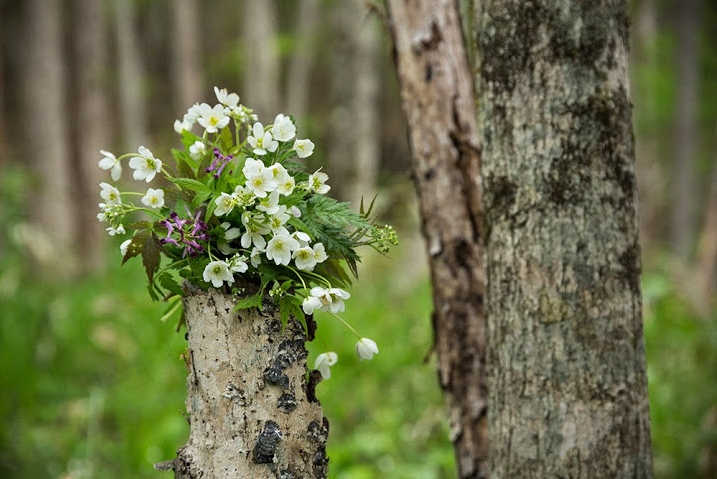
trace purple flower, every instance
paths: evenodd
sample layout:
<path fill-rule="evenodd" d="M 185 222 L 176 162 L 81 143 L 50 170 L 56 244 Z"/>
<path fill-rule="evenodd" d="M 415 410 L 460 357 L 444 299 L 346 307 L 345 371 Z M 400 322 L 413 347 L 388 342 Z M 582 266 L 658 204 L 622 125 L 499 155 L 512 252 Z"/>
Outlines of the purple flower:
<path fill-rule="evenodd" d="M 184 246 L 183 257 L 190 256 L 195 256 L 202 253 L 204 249 L 202 245 L 198 243 L 198 240 L 206 241 L 210 239 L 207 233 L 207 224 L 200 219 L 202 212 L 198 210 L 192 221 L 185 219 L 181 219 L 175 211 L 170 214 L 169 218 L 160 222 L 167 230 L 167 237 L 160 240 L 160 243 L 165 244 L 169 243 L 179 247 Z M 171 236 L 179 235 L 178 240 Z M 189 209 L 187 212 L 190 215 Z"/>
<path fill-rule="evenodd" d="M 215 147 L 213 151 L 215 157 L 210 166 L 205 169 L 205 172 L 209 173 L 210 172 L 215 171 L 214 178 L 219 178 L 219 177 L 228 163 L 233 159 L 233 155 L 224 156 L 220 153 L 219 149 Z"/>

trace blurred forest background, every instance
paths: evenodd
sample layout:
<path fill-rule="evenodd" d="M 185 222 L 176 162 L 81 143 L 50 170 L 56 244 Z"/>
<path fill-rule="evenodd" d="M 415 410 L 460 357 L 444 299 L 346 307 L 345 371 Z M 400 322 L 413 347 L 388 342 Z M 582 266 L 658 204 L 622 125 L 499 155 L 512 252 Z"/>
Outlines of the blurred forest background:
<path fill-rule="evenodd" d="M 180 356 L 186 344 L 172 321 L 161 321 L 165 305 L 150 302 L 139 261 L 131 261 L 120 269 L 119 238 L 109 238 L 96 219 L 99 185 L 110 177 L 96 166 L 103 148 L 119 155 L 145 145 L 163 160 L 179 141 L 171 126 L 195 101 L 215 103 L 212 86 L 227 87 L 268 122 L 278 111 L 295 115 L 301 136 L 317 143 L 312 166 L 326 165 L 334 197 L 354 202 L 377 193 L 380 215 L 398 228 L 402 243 L 387 259 L 368 253 L 344 317 L 378 341 L 381 352 L 371 363 L 358 363 L 345 330 L 330 317 L 318 317 L 321 338 L 340 354 L 331 379 L 317 387 L 330 427 L 331 478 L 453 478 L 453 456 L 431 352 L 430 292 L 408 164 L 408 150 L 390 50 L 380 19 L 361 0 L 0 0 L 0 478 L 144 478 L 169 477 L 151 469 L 153 463 L 172 458 L 189 433 L 184 411 L 186 369 Z M 632 72 L 644 271 L 643 289 L 656 478 L 717 477 L 717 311 L 715 303 L 717 256 L 717 3 L 697 0 L 634 0 Z"/>

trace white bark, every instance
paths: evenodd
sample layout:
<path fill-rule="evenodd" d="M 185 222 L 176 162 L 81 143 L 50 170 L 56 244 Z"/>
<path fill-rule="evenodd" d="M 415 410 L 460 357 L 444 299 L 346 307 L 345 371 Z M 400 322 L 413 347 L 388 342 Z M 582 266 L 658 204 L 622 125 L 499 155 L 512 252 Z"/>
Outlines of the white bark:
<path fill-rule="evenodd" d="M 252 479 L 261 478 L 326 478 L 328 461 L 325 453 L 328 425 L 314 392 L 318 372 L 312 372 L 308 384 L 304 328 L 292 317 L 283 332 L 277 309 L 266 299 L 262 312 L 252 309 L 231 313 L 235 303 L 229 295 L 211 290 L 207 292 L 195 292 L 184 299 L 185 313 L 188 335 L 188 394 L 186 406 L 190 416 L 190 436 L 187 444 L 178 451 L 178 457 L 165 466 L 174 469 L 176 478 Z"/>

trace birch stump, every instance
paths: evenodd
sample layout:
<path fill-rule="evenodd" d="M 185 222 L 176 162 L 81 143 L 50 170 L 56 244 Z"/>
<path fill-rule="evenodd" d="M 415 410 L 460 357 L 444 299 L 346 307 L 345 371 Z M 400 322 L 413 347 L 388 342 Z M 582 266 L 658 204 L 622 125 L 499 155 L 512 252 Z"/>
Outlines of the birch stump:
<path fill-rule="evenodd" d="M 232 312 L 235 304 L 231 296 L 214 290 L 193 292 L 183 299 L 188 337 L 188 392 L 186 407 L 190 417 L 190 435 L 187 444 L 178 450 L 178 458 L 157 467 L 161 469 L 174 469 L 176 479 L 218 478 L 247 479 L 272 478 L 327 478 L 328 460 L 325 450 L 328 433 L 328 423 L 314 394 L 318 372 L 313 372 L 308 383 L 304 327 L 292 317 L 283 330 L 278 310 L 270 300 L 265 300 L 262 310 L 252 309 Z"/>

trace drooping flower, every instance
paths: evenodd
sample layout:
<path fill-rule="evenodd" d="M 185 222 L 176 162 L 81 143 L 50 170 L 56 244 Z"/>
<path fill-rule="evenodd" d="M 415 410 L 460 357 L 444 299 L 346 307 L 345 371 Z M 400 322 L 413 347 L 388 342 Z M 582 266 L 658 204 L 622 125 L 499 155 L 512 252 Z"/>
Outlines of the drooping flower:
<path fill-rule="evenodd" d="M 257 122 L 252 126 L 252 135 L 247 136 L 247 140 L 253 149 L 253 153 L 260 156 L 265 155 L 269 152 L 274 152 L 278 147 L 278 142 L 273 139 L 271 133 L 268 131 L 264 131 L 263 123 Z"/>
<path fill-rule="evenodd" d="M 203 280 L 208 283 L 211 282 L 214 287 L 218 288 L 222 286 L 223 282 L 227 282 L 229 285 L 233 284 L 234 280 L 233 276 L 229 269 L 229 265 L 225 261 L 217 260 L 209 263 L 205 268 L 203 272 Z"/>
<path fill-rule="evenodd" d="M 330 186 L 325 184 L 328 179 L 328 175 L 320 171 L 316 171 L 316 172 L 310 175 L 308 180 L 309 186 L 309 190 L 315 192 L 319 194 L 326 194 L 330 190 Z"/>
<path fill-rule="evenodd" d="M 319 371 L 321 374 L 323 379 L 326 380 L 330 379 L 331 375 L 330 367 L 337 363 L 338 357 L 335 352 L 320 353 L 315 360 L 314 369 Z"/>
<path fill-rule="evenodd" d="M 267 244 L 265 253 L 268 260 L 273 260 L 278 265 L 288 265 L 291 260 L 292 252 L 299 248 L 299 242 L 287 235 L 280 234 L 274 236 Z"/>
<path fill-rule="evenodd" d="M 129 239 L 125 241 L 120 245 L 120 250 L 122 257 L 126 256 L 128 249 L 129 246 L 132 240 L 130 239 Z"/>
<path fill-rule="evenodd" d="M 293 148 L 296 152 L 298 157 L 303 159 L 308 157 L 312 155 L 315 145 L 311 140 L 307 139 L 297 139 L 294 144 Z"/>
<path fill-rule="evenodd" d="M 111 177 L 113 181 L 117 181 L 120 179 L 122 171 L 122 167 L 120 162 L 113 153 L 104 150 L 100 150 L 100 152 L 104 157 L 99 161 L 98 165 L 101 169 L 106 170 L 111 170 Z"/>
<path fill-rule="evenodd" d="M 139 156 L 132 157 L 129 162 L 130 167 L 135 170 L 133 174 L 134 179 L 149 182 L 155 177 L 156 173 L 161 172 L 162 162 L 158 159 L 156 159 L 150 150 L 143 146 L 140 146 L 138 150 Z"/>
<path fill-rule="evenodd" d="M 146 193 L 146 195 L 142 198 L 141 202 L 145 205 L 149 207 L 158 209 L 164 206 L 164 191 L 161 189 L 155 189 L 149 188 Z"/>
<path fill-rule="evenodd" d="M 379 351 L 376 343 L 372 340 L 368 338 L 361 338 L 357 343 L 355 349 L 356 349 L 356 353 L 360 361 L 367 360 L 371 360 L 376 353 L 377 355 Z"/>
<path fill-rule="evenodd" d="M 276 140 L 281 141 L 288 141 L 295 137 L 296 132 L 296 128 L 290 118 L 280 113 L 275 118 L 274 123 L 271 130 L 271 133 Z"/>
<path fill-rule="evenodd" d="M 336 313 L 344 311 L 345 307 L 343 300 L 350 298 L 350 294 L 347 292 L 338 288 L 332 288 L 326 289 L 319 287 L 313 287 L 310 291 L 310 296 L 317 298 L 321 304 L 320 309 L 323 311 L 329 311 Z M 317 302 L 311 301 L 315 304 Z"/>
<path fill-rule="evenodd" d="M 309 315 L 313 314 L 315 310 L 321 310 L 323 304 L 320 298 L 313 296 L 307 296 L 302 303 L 302 308 L 305 314 Z"/>
<path fill-rule="evenodd" d="M 106 229 L 107 230 L 109 235 L 111 236 L 115 236 L 117 234 L 123 235 L 125 232 L 124 225 L 120 224 L 116 226 L 111 226 Z"/>
<path fill-rule="evenodd" d="M 199 113 L 197 121 L 202 127 L 204 127 L 207 133 L 216 133 L 229 124 L 230 118 L 226 113 L 224 107 L 218 104 L 213 107 L 206 103 L 202 103 L 199 107 Z"/>
<path fill-rule="evenodd" d="M 121 204 L 121 198 L 119 190 L 115 187 L 103 181 L 100 185 L 102 189 L 100 193 L 101 199 L 105 200 L 105 204 L 104 208 L 110 207 Z"/>

